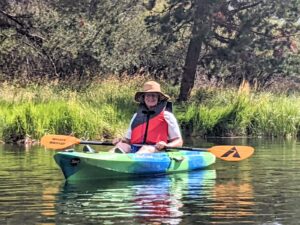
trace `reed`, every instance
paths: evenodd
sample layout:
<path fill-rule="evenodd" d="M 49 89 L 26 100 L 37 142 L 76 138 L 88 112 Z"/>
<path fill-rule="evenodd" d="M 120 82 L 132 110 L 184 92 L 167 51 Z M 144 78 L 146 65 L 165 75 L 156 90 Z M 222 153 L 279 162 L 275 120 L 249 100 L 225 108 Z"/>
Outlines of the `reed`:
<path fill-rule="evenodd" d="M 30 85 L 25 88 L 3 83 L 0 88 L 0 138 L 6 142 L 14 142 L 28 138 L 38 139 L 45 134 L 62 134 L 73 135 L 82 139 L 103 139 L 107 140 L 124 134 L 132 115 L 137 107 L 133 100 L 134 94 L 149 77 L 130 77 L 126 76 L 118 78 L 110 77 L 104 80 L 95 81 L 84 89 L 77 90 L 71 86 L 63 86 L 55 82 L 44 85 Z M 233 89 L 202 88 L 194 91 L 189 102 L 181 104 L 175 103 L 174 112 L 179 121 L 183 131 L 186 135 L 209 136 L 259 136 L 282 137 L 295 137 L 300 135 L 300 97 L 296 95 L 288 96 L 283 94 L 279 95 L 268 93 L 240 93 Z M 178 87 L 173 87 L 165 82 L 160 81 L 166 93 L 170 94 L 173 102 L 178 93 Z"/>
<path fill-rule="evenodd" d="M 27 135 L 32 138 L 38 139 L 46 133 L 67 134 L 71 134 L 84 139 L 96 138 L 99 139 L 109 139 L 115 136 L 122 135 L 127 126 L 136 106 L 133 102 L 133 95 L 145 78 L 138 77 L 134 79 L 125 78 L 119 79 L 113 78 L 109 78 L 103 81 L 97 81 L 84 91 L 77 91 L 70 88 L 62 88 L 57 84 L 53 83 L 42 86 L 34 85 L 24 88 L 3 84 L 1 88 L 0 97 L 0 111 L 1 115 L 0 122 L 0 138 L 6 142 L 14 142 L 25 139 Z"/>
<path fill-rule="evenodd" d="M 246 135 L 248 126 L 251 122 L 252 117 L 254 112 L 254 109 L 251 104 L 251 98 L 246 95 L 233 95 L 233 91 L 219 91 L 218 94 L 210 95 L 208 90 L 208 94 L 202 94 L 200 99 L 198 99 L 199 95 L 194 96 L 194 104 L 188 105 L 187 110 L 187 115 L 184 120 L 185 124 L 189 124 L 190 127 L 188 127 L 191 135 L 212 136 L 227 136 Z"/>
<path fill-rule="evenodd" d="M 237 90 L 216 90 L 206 89 L 208 90 L 199 89 L 193 96 L 192 100 L 193 104 L 187 105 L 185 116 L 181 117 L 184 124 L 188 124 L 187 128 L 192 135 L 211 136 L 259 136 L 282 137 L 295 137 L 299 135 L 300 121 L 300 96 L 275 95 L 270 93 L 237 94 Z"/>
<path fill-rule="evenodd" d="M 253 118 L 252 123 L 252 132 L 256 135 L 278 137 L 295 137 L 299 135 L 300 127 L 300 96 L 290 96 L 288 97 L 284 95 L 275 96 L 270 94 L 261 94 L 258 103 L 257 109 Z"/>

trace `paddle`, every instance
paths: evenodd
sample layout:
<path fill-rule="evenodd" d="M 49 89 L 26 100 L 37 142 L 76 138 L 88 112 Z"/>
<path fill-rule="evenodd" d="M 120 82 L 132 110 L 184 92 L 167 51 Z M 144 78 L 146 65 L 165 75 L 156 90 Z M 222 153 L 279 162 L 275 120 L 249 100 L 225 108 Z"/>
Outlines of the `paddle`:
<path fill-rule="evenodd" d="M 216 156 L 216 157 L 226 161 L 240 161 L 245 159 L 249 157 L 254 153 L 254 149 L 249 146 L 233 146 L 223 145 L 221 146 L 216 146 L 209 148 L 203 148 L 181 147 L 171 147 L 166 149 L 170 150 L 175 149 L 179 150 L 198 151 L 206 151 L 210 152 Z M 76 144 L 104 145 L 110 146 L 114 145 L 110 142 L 87 141 L 84 141 L 72 136 L 60 135 L 44 135 L 41 140 L 41 144 L 47 148 L 59 150 L 64 149 Z"/>

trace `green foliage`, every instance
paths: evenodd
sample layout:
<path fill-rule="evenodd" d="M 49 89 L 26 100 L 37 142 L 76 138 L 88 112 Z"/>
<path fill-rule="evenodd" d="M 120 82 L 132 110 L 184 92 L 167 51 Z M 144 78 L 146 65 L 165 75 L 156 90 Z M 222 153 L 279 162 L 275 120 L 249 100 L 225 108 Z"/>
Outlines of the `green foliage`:
<path fill-rule="evenodd" d="M 226 92 L 223 91 L 219 92 L 215 92 L 215 94 L 210 96 L 210 98 L 204 101 L 203 98 L 206 94 L 201 95 L 201 103 L 192 104 L 191 106 L 188 106 L 186 122 L 192 125 L 192 131 L 193 135 L 212 136 L 225 136 L 248 135 L 247 130 L 253 116 L 254 109 L 251 103 L 251 100 L 248 96 L 244 95 L 233 96 L 233 92 Z M 208 90 L 208 94 L 212 94 L 212 90 Z"/>
<path fill-rule="evenodd" d="M 20 117 L 16 116 L 13 120 L 4 126 L 2 130 L 2 137 L 5 142 L 16 142 L 20 140 L 25 138 L 26 132 L 24 128 L 24 124 Z"/>
<path fill-rule="evenodd" d="M 150 59 L 143 56 L 151 55 L 152 49 L 157 45 L 156 37 L 152 37 L 146 30 L 143 21 L 145 10 L 141 2 L 124 0 L 117 3 L 110 1 L 77 1 L 73 4 L 67 1 L 54 1 L 48 2 L 33 0 L 27 4 L 21 2 L 17 5 L 7 2 L 7 11 L 0 18 L 3 23 L 4 29 L 0 31 L 1 42 L 0 53 L 0 60 L 3 65 L 1 72 L 5 75 L 4 79 L 15 79 L 20 75 L 25 78 L 56 77 L 63 79 L 71 79 L 86 80 L 98 75 L 114 72 L 136 72 L 141 67 L 151 65 L 145 62 Z"/>
<path fill-rule="evenodd" d="M 295 137 L 299 133 L 300 115 L 299 108 L 300 106 L 299 101 L 299 97 L 292 96 L 288 98 L 289 97 L 283 96 L 264 96 L 261 100 L 260 105 L 255 113 L 252 123 L 252 131 L 254 134 L 281 137 Z"/>
<path fill-rule="evenodd" d="M 0 138 L 6 142 L 14 142 L 28 138 L 38 139 L 45 134 L 71 134 L 83 139 L 110 139 L 114 137 L 123 135 L 137 106 L 133 101 L 134 94 L 149 77 L 124 77 L 120 79 L 111 78 L 95 82 L 84 91 L 77 91 L 70 88 L 61 89 L 56 83 L 45 86 L 33 85 L 25 88 L 12 86 L 5 84 L 0 87 Z M 183 130 L 186 135 L 207 136 L 258 136 L 295 137 L 299 135 L 300 123 L 300 100 L 298 95 L 272 95 L 268 93 L 237 94 L 235 90 L 228 90 L 210 88 L 206 89 L 202 88 L 193 93 L 190 102 L 179 104 L 175 102 L 174 107 L 174 112 Z M 174 99 L 178 94 L 178 88 L 160 80 L 164 91 Z"/>
<path fill-rule="evenodd" d="M 188 104 L 185 111 L 180 112 L 179 120 L 183 126 L 188 129 L 191 135 L 210 136 L 260 136 L 283 137 L 295 137 L 299 135 L 300 113 L 299 96 L 292 96 L 288 97 L 283 95 L 272 95 L 268 93 L 258 93 L 250 95 L 241 94 L 237 95 L 235 91 L 231 90 L 221 91 L 223 90 L 206 90 L 202 89 L 203 95 L 198 94 L 193 95 L 193 104 Z M 196 101 L 200 95 L 201 101 Z M 203 98 L 203 96 L 209 96 L 209 98 Z"/>
<path fill-rule="evenodd" d="M 286 75 L 290 74 L 297 60 L 297 56 L 291 51 L 291 44 L 298 40 L 297 35 L 299 31 L 297 23 L 299 12 L 299 0 L 294 0 L 282 1 L 278 0 L 272 1 L 260 1 L 256 2 L 250 1 L 207 1 L 203 0 L 195 1 L 167 0 L 163 10 L 157 12 L 154 7 L 153 13 L 145 20 L 150 27 L 149 31 L 161 35 L 165 43 L 176 42 L 181 39 L 186 43 L 197 36 L 201 37 L 201 41 L 197 41 L 197 44 L 190 42 L 191 55 L 195 54 L 196 45 L 203 45 L 199 60 L 195 59 L 195 63 L 199 63 L 193 67 L 202 66 L 202 75 L 206 75 L 209 79 L 214 78 L 224 85 L 232 84 L 239 85 L 244 78 L 254 84 L 260 84 L 256 87 L 262 87 L 272 78 L 279 75 Z M 201 16 L 197 11 L 197 6 L 202 7 L 200 6 L 205 5 L 205 11 L 201 9 Z M 182 85 L 187 85 L 191 86 L 191 82 L 186 84 L 183 81 Z M 186 74 L 188 78 L 194 74 Z M 197 32 L 192 33 L 192 29 Z"/>
<path fill-rule="evenodd" d="M 15 80 L 27 85 L 29 80 L 40 83 L 44 79 L 60 79 L 68 81 L 80 80 L 89 83 L 94 77 L 105 76 L 110 73 L 119 74 L 150 74 L 158 78 L 164 78 L 175 84 L 186 81 L 180 77 L 186 69 L 187 53 L 198 46 L 202 45 L 200 57 L 194 66 L 201 70 L 201 76 L 207 76 L 208 80 L 215 79 L 224 86 L 230 84 L 239 85 L 242 79 L 246 79 L 262 88 L 271 77 L 293 74 L 298 74 L 297 64 L 299 60 L 295 50 L 290 49 L 293 43 L 299 44 L 298 31 L 299 0 L 276 1 L 210 1 L 206 0 L 192 1 L 173 0 L 141 1 L 137 0 L 131 1 L 127 0 L 117 1 L 101 0 L 87 1 L 81 0 L 74 2 L 66 0 L 44 1 L 37 0 L 23 1 L 15 3 L 5 0 L 1 2 L 0 21 L 0 81 Z M 188 46 L 194 36 L 201 36 L 201 41 L 196 42 L 195 46 Z M 196 12 L 199 5 L 204 7 L 200 14 Z M 197 32 L 192 32 L 193 26 Z M 186 76 L 192 77 L 193 73 Z"/>
<path fill-rule="evenodd" d="M 109 139 L 119 135 L 122 135 L 127 127 L 131 117 L 136 109 L 137 105 L 133 103 L 133 96 L 135 92 L 145 80 L 147 78 L 138 78 L 132 79 L 124 77 L 120 80 L 112 78 L 103 81 L 95 82 L 90 88 L 83 92 L 79 92 L 69 89 L 60 90 L 56 84 L 45 86 L 34 86 L 23 88 L 15 87 L 7 85 L 2 85 L 0 93 L 0 109 L 1 114 L 0 127 L 0 135 L 3 140 L 7 142 L 14 142 L 25 139 L 26 137 L 39 138 L 46 133 L 71 134 L 84 139 L 95 138 L 102 139 L 104 138 Z"/>

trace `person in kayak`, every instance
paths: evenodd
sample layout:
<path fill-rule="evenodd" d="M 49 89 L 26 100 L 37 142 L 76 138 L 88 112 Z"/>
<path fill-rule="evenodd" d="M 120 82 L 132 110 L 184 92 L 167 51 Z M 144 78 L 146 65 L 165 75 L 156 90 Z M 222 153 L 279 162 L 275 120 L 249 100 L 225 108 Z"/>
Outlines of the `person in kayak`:
<path fill-rule="evenodd" d="M 168 102 L 169 96 L 165 94 L 161 91 L 160 84 L 154 81 L 148 81 L 143 86 L 143 90 L 135 93 L 134 100 L 140 104 L 137 111 L 133 116 L 124 138 L 117 138 L 113 140 L 114 147 L 110 152 L 123 153 L 151 153 L 158 152 L 168 147 L 181 147 L 183 144 L 183 140 L 177 120 L 172 112 L 170 102 Z"/>

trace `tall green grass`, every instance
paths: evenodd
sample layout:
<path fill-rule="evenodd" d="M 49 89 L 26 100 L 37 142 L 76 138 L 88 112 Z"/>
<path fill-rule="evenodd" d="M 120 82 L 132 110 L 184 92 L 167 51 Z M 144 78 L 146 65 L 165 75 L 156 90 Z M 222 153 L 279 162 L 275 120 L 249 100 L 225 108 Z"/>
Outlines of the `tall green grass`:
<path fill-rule="evenodd" d="M 0 111 L 1 115 L 0 122 L 0 138 L 6 142 L 14 142 L 29 136 L 33 138 L 38 139 L 45 134 L 71 134 L 84 139 L 94 138 L 101 139 L 107 139 L 115 136 L 122 135 L 128 124 L 131 117 L 137 106 L 133 100 L 134 93 L 138 90 L 146 78 L 139 77 L 134 79 L 125 77 L 121 79 L 109 78 L 103 81 L 98 81 L 91 84 L 86 90 L 75 91 L 71 88 L 66 87 L 64 88 L 56 84 L 50 84 L 41 86 L 35 85 L 24 88 L 3 84 L 0 93 Z"/>
<path fill-rule="evenodd" d="M 209 136 L 259 136 L 282 137 L 295 137 L 299 135 L 300 121 L 300 97 L 296 96 L 276 95 L 268 93 L 238 94 L 236 90 L 198 89 L 191 100 L 194 103 L 186 105 L 186 113 L 182 113 L 181 120 L 190 134 L 194 135 Z"/>
<path fill-rule="evenodd" d="M 295 96 L 291 96 L 287 97 L 283 95 L 279 96 L 274 96 L 269 94 L 260 95 L 260 100 L 257 107 L 252 123 L 252 129 L 253 133 L 264 136 L 289 137 L 294 137 L 300 134 L 300 97 Z"/>
<path fill-rule="evenodd" d="M 125 131 L 131 118 L 137 107 L 133 100 L 134 93 L 140 89 L 143 83 L 150 78 L 144 77 L 129 77 L 111 78 L 95 81 L 84 89 L 77 90 L 71 86 L 63 86 L 54 82 L 46 85 L 31 85 L 24 88 L 15 85 L 1 84 L 0 91 L 0 138 L 6 142 L 15 142 L 29 136 L 34 139 L 38 139 L 46 134 L 70 134 L 83 139 L 110 139 L 116 136 L 121 136 Z M 276 95 L 269 93 L 238 94 L 236 90 L 228 89 L 206 88 L 208 89 L 196 89 L 193 93 L 190 101 L 182 104 L 175 103 L 174 111 L 185 134 L 201 136 L 260 136 L 283 137 L 295 137 L 300 135 L 300 96 Z M 178 93 L 178 87 L 173 87 L 162 81 L 163 90 L 174 99 Z"/>

